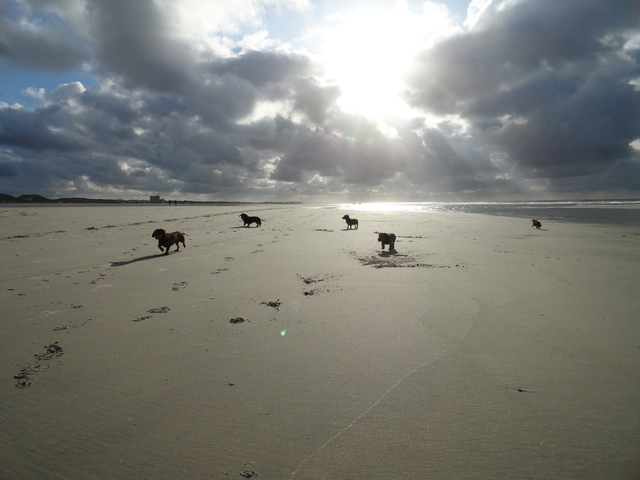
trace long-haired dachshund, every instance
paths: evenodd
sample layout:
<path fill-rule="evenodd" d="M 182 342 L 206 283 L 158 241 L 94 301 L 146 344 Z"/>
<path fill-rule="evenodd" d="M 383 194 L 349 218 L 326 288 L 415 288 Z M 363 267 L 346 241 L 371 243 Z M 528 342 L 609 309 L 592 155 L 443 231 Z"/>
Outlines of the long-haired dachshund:
<path fill-rule="evenodd" d="M 256 223 L 256 227 L 260 227 L 261 225 L 261 220 L 259 217 L 255 216 L 251 217 L 244 213 L 243 213 L 239 215 L 242 219 L 244 223 L 244 227 L 245 226 L 249 227 L 252 223 Z"/>
<path fill-rule="evenodd" d="M 389 245 L 389 251 L 395 251 L 395 247 L 396 235 L 392 233 L 379 233 L 378 240 L 381 244 L 383 250 L 385 249 L 385 245 Z"/>
<path fill-rule="evenodd" d="M 348 226 L 348 229 L 351 229 L 352 226 L 355 226 L 355 229 L 358 229 L 359 224 L 357 219 L 352 219 L 348 216 L 350 215 L 345 215 L 341 218 L 345 220 Z"/>
<path fill-rule="evenodd" d="M 175 251 L 179 251 L 180 246 L 179 243 L 181 243 L 186 249 L 185 238 L 184 233 L 178 231 L 170 233 L 168 233 L 163 229 L 157 229 L 153 232 L 152 237 L 158 240 L 158 247 L 163 253 L 168 256 L 170 247 L 175 244 L 177 248 Z"/>
<path fill-rule="evenodd" d="M 536 219 L 532 219 L 531 221 L 532 223 L 532 227 L 536 227 L 536 229 L 541 229 L 542 224 L 541 223 L 540 221 Z"/>

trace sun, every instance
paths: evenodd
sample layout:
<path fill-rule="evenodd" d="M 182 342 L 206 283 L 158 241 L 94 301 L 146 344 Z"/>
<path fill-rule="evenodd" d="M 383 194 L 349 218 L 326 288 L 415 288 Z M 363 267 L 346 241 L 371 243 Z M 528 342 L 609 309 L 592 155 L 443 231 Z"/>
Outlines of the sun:
<path fill-rule="evenodd" d="M 361 11 L 340 17 L 329 31 L 323 54 L 327 65 L 327 75 L 340 86 L 342 94 L 338 103 L 343 110 L 379 119 L 391 115 L 396 116 L 406 114 L 409 108 L 402 100 L 403 76 L 409 67 L 412 58 L 418 50 L 427 46 L 433 37 L 447 28 L 448 20 L 446 9 L 433 11 L 427 7 L 417 14 L 410 11 L 406 4 L 398 3 L 393 10 Z"/>

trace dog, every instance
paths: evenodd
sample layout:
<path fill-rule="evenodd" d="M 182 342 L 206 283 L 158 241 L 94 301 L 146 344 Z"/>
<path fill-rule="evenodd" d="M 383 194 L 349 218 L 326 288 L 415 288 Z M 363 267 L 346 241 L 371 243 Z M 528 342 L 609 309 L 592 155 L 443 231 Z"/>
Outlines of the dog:
<path fill-rule="evenodd" d="M 357 219 L 352 219 L 348 216 L 350 215 L 345 215 L 341 218 L 345 220 L 348 226 L 348 229 L 351 229 L 352 226 L 355 226 L 355 229 L 358 229 L 359 224 Z"/>
<path fill-rule="evenodd" d="M 385 248 L 385 245 L 389 245 L 389 251 L 395 251 L 395 247 L 396 235 L 392 233 L 379 233 L 378 240 L 381 244 L 383 252 Z"/>
<path fill-rule="evenodd" d="M 185 238 L 184 233 L 178 231 L 170 233 L 168 233 L 163 229 L 157 229 L 153 232 L 152 237 L 158 240 L 158 247 L 163 253 L 168 256 L 170 247 L 175 244 L 177 248 L 175 251 L 179 251 L 180 246 L 179 243 L 181 243 L 186 249 Z"/>
<path fill-rule="evenodd" d="M 261 225 L 261 220 L 259 217 L 255 216 L 251 217 L 247 215 L 243 213 L 239 215 L 242 219 L 244 223 L 244 227 L 245 226 L 249 227 L 252 223 L 256 223 L 256 227 L 260 227 Z"/>
<path fill-rule="evenodd" d="M 532 227 L 536 227 L 536 229 L 541 229 L 542 224 L 541 223 L 540 221 L 536 219 L 532 219 L 531 221 L 532 223 Z"/>

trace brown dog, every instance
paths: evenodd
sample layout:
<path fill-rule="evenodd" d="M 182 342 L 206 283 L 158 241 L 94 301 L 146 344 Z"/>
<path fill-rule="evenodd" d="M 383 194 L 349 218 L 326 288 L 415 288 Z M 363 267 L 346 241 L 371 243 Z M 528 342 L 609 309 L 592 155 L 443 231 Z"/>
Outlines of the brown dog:
<path fill-rule="evenodd" d="M 536 229 L 540 229 L 542 225 L 540 221 L 535 219 L 533 219 L 531 220 L 532 224 L 532 227 L 536 227 Z"/>
<path fill-rule="evenodd" d="M 158 248 L 166 254 L 164 255 L 168 255 L 170 247 L 175 244 L 177 248 L 175 251 L 179 251 L 179 243 L 182 243 L 186 249 L 185 238 L 184 233 L 178 231 L 170 233 L 168 233 L 163 229 L 157 229 L 153 232 L 152 237 L 158 240 Z"/>
<path fill-rule="evenodd" d="M 259 217 L 255 216 L 252 217 L 247 215 L 243 213 L 239 215 L 242 219 L 244 223 L 244 226 L 250 227 L 251 223 L 256 223 L 256 227 L 260 227 L 261 225 L 261 220 Z"/>
<path fill-rule="evenodd" d="M 352 219 L 348 216 L 350 215 L 345 215 L 341 218 L 345 220 L 348 226 L 348 229 L 351 229 L 352 226 L 355 226 L 355 229 L 358 229 L 359 224 L 357 219 Z"/>
<path fill-rule="evenodd" d="M 382 248 L 383 251 L 385 247 L 385 245 L 389 245 L 389 251 L 395 251 L 394 245 L 396 240 L 396 235 L 392 233 L 379 233 L 378 240 L 381 244 Z"/>

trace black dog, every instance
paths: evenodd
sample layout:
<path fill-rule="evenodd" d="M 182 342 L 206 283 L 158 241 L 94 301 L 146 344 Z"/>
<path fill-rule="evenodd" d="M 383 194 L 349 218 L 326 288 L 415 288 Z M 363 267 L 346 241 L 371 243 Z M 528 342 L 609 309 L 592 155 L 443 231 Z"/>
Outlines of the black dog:
<path fill-rule="evenodd" d="M 382 249 L 383 251 L 385 247 L 385 245 L 389 245 L 389 251 L 395 251 L 395 247 L 396 235 L 392 233 L 379 233 L 378 241 L 381 243 Z"/>
<path fill-rule="evenodd" d="M 259 227 L 261 226 L 261 220 L 259 217 L 255 216 L 251 217 L 247 215 L 243 212 L 240 216 L 244 222 L 244 226 L 245 226 L 249 227 L 252 223 L 256 223 L 256 226 Z"/>
<path fill-rule="evenodd" d="M 153 232 L 152 237 L 158 240 L 158 248 L 166 254 L 164 255 L 168 255 L 170 247 L 175 244 L 177 248 L 175 251 L 179 251 L 179 243 L 182 243 L 186 249 L 185 238 L 184 233 L 178 231 L 170 233 L 168 233 L 163 229 L 157 229 Z"/>
<path fill-rule="evenodd" d="M 357 219 L 352 219 L 348 216 L 350 215 L 345 215 L 341 218 L 345 220 L 348 226 L 348 229 L 351 229 L 352 226 L 355 226 L 355 229 L 358 229 L 359 224 Z"/>
<path fill-rule="evenodd" d="M 532 223 L 532 227 L 535 227 L 537 229 L 541 229 L 542 224 L 541 223 L 540 221 L 536 219 L 532 219 L 531 221 Z"/>

